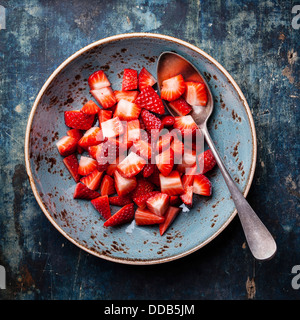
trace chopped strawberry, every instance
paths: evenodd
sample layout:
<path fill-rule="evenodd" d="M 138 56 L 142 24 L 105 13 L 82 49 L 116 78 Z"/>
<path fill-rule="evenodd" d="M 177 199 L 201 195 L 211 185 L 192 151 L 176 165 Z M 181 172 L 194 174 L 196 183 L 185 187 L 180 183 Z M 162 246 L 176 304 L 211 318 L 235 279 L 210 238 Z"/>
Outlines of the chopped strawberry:
<path fill-rule="evenodd" d="M 151 145 L 146 141 L 142 140 L 138 140 L 133 143 L 134 151 L 140 156 L 145 159 L 151 159 L 152 153 Z"/>
<path fill-rule="evenodd" d="M 163 126 L 166 127 L 172 127 L 174 124 L 175 120 L 173 116 L 167 115 L 165 116 L 161 119 L 162 123 Z"/>
<path fill-rule="evenodd" d="M 159 179 L 160 172 L 156 164 L 155 163 L 153 173 L 149 176 L 148 180 L 152 183 L 158 187 L 160 187 L 160 177 Z"/>
<path fill-rule="evenodd" d="M 79 164 L 77 158 L 75 154 L 71 154 L 63 159 L 63 162 L 72 176 L 76 183 L 78 183 L 80 179 L 80 174 L 79 176 L 78 170 Z"/>
<path fill-rule="evenodd" d="M 126 101 L 128 100 L 121 99 L 117 104 L 114 114 L 114 117 L 119 117 L 120 120 L 130 121 L 131 120 L 138 119 L 139 116 L 141 111 L 141 107 L 136 104 L 132 102 Z"/>
<path fill-rule="evenodd" d="M 205 176 L 201 174 L 194 176 L 193 188 L 193 192 L 200 195 L 206 196 L 210 196 L 212 193 L 212 186 L 210 180 Z"/>
<path fill-rule="evenodd" d="M 118 164 L 117 169 L 124 177 L 129 178 L 130 178 L 136 175 L 140 172 L 141 172 L 143 168 L 146 163 L 145 159 L 144 159 L 133 152 L 131 152 L 125 159 Z"/>
<path fill-rule="evenodd" d="M 188 114 L 192 111 L 192 108 L 186 101 L 183 97 L 181 97 L 173 101 L 169 102 L 169 106 L 176 112 L 178 116 L 184 116 Z"/>
<path fill-rule="evenodd" d="M 132 120 L 127 122 L 127 140 L 133 142 L 140 139 L 141 138 L 140 133 L 140 123 L 138 119 L 134 120 Z"/>
<path fill-rule="evenodd" d="M 194 122 L 193 118 L 189 115 L 186 116 L 176 117 L 175 118 L 174 128 L 180 130 L 181 134 L 184 136 L 192 135 L 198 128 L 197 124 Z"/>
<path fill-rule="evenodd" d="M 114 181 L 112 177 L 108 175 L 105 175 L 101 183 L 100 190 L 100 192 L 102 196 L 107 195 L 111 195 L 115 193 L 116 191 L 114 185 Z"/>
<path fill-rule="evenodd" d="M 134 217 L 134 204 L 132 203 L 133 204 L 128 204 L 123 207 L 117 212 L 108 219 L 104 224 L 105 227 L 120 225 L 132 221 Z"/>
<path fill-rule="evenodd" d="M 132 197 L 133 199 L 149 193 L 150 191 L 151 193 L 154 189 L 154 185 L 152 183 L 145 179 L 140 178 L 140 179 L 137 180 L 137 185 L 133 192 L 132 193 Z"/>
<path fill-rule="evenodd" d="M 91 100 L 89 101 L 82 107 L 81 111 L 86 114 L 90 115 L 94 115 L 98 113 L 101 109 Z"/>
<path fill-rule="evenodd" d="M 168 208 L 169 206 L 169 195 L 160 192 L 150 197 L 146 202 L 146 204 L 149 210 L 153 213 L 159 216 L 163 216 Z"/>
<path fill-rule="evenodd" d="M 136 70 L 130 69 L 124 69 L 122 84 L 122 91 L 126 91 L 135 90 L 138 88 L 138 73 Z"/>
<path fill-rule="evenodd" d="M 74 110 L 70 111 L 65 111 L 64 114 L 65 125 L 71 128 L 83 130 L 87 130 L 91 128 L 94 122 L 95 116 L 86 114 L 79 110 Z"/>
<path fill-rule="evenodd" d="M 108 87 L 111 85 L 104 71 L 100 70 L 93 73 L 93 74 L 89 76 L 88 80 L 88 84 L 89 84 L 91 90 L 98 89 L 100 89 L 104 87 Z"/>
<path fill-rule="evenodd" d="M 174 152 L 174 163 L 179 164 L 177 163 L 181 163 L 184 151 L 184 143 L 180 140 L 178 138 L 174 138 L 173 143 L 172 141 L 171 147 Z"/>
<path fill-rule="evenodd" d="M 161 174 L 159 175 L 160 181 L 161 192 L 163 192 L 171 196 L 174 195 L 179 195 L 185 192 L 184 191 L 184 190 L 179 173 L 178 172 L 179 171 L 172 171 L 167 177 Z"/>
<path fill-rule="evenodd" d="M 185 188 L 185 192 L 181 195 L 180 194 L 180 198 L 184 204 L 190 207 L 192 206 L 193 200 L 193 186 L 188 186 Z"/>
<path fill-rule="evenodd" d="M 100 111 L 98 113 L 99 126 L 101 127 L 101 123 L 106 121 L 112 118 L 113 112 L 110 110 L 104 109 L 100 109 Z"/>
<path fill-rule="evenodd" d="M 216 161 L 212 152 L 210 149 L 208 149 L 199 155 L 197 159 L 200 168 L 200 172 L 203 174 L 213 169 L 216 164 Z"/>
<path fill-rule="evenodd" d="M 111 87 L 102 87 L 104 88 L 92 90 L 90 91 L 93 96 L 99 104 L 101 104 L 104 109 L 110 108 L 115 105 L 117 101 L 115 97 L 114 93 Z"/>
<path fill-rule="evenodd" d="M 206 87 L 204 83 L 190 81 L 185 83 L 186 87 L 186 89 L 183 97 L 187 102 L 189 104 L 192 106 L 206 106 L 208 98 L 207 95 Z"/>
<path fill-rule="evenodd" d="M 173 195 L 175 196 L 170 196 L 170 202 L 169 200 L 170 206 L 175 206 L 179 204 L 180 202 L 180 197 L 177 195 Z"/>
<path fill-rule="evenodd" d="M 135 197 L 133 200 L 137 206 L 141 208 L 145 208 L 146 206 L 146 201 L 153 196 L 158 193 L 160 192 L 158 191 L 153 191 L 149 192 L 145 194 Z"/>
<path fill-rule="evenodd" d="M 151 163 L 147 163 L 144 167 L 142 173 L 143 173 L 143 177 L 146 178 L 147 178 L 153 174 L 155 169 L 156 165 Z"/>
<path fill-rule="evenodd" d="M 123 128 L 124 134 L 119 137 L 119 141 L 123 143 L 125 145 L 126 149 L 128 149 L 133 145 L 133 141 L 130 141 L 128 137 L 128 122 L 123 121 Z M 133 121 L 135 121 L 134 119 Z"/>
<path fill-rule="evenodd" d="M 129 204 L 133 202 L 131 197 L 128 193 L 128 195 L 121 196 L 117 196 L 109 197 L 109 203 L 112 205 L 119 206 L 123 206 Z"/>
<path fill-rule="evenodd" d="M 94 190 L 98 189 L 100 184 L 101 179 L 103 172 L 100 172 L 96 169 L 92 171 L 92 172 L 87 175 L 83 177 L 82 177 L 80 181 L 86 185 L 89 189 Z"/>
<path fill-rule="evenodd" d="M 167 79 L 162 82 L 161 94 L 161 98 L 168 101 L 173 101 L 179 98 L 184 93 L 186 89 L 185 82 L 183 76 L 180 74 L 168 79 Z"/>
<path fill-rule="evenodd" d="M 144 67 L 143 67 L 140 72 L 138 78 L 138 82 L 139 90 L 142 91 L 145 87 L 150 86 L 152 86 L 157 82 L 153 75 Z"/>
<path fill-rule="evenodd" d="M 85 149 L 88 149 L 89 146 L 91 146 L 99 144 L 104 141 L 103 135 L 101 129 L 98 127 L 91 127 L 90 129 L 86 131 L 82 138 L 78 141 L 78 145 Z"/>
<path fill-rule="evenodd" d="M 180 213 L 181 209 L 176 207 L 170 206 L 165 214 L 165 221 L 159 225 L 160 236 L 161 234 L 161 237 L 173 222 L 178 215 Z"/>
<path fill-rule="evenodd" d="M 141 114 L 142 119 L 147 131 L 150 133 L 152 132 L 150 131 L 160 131 L 163 127 L 161 120 L 152 113 L 144 109 L 142 109 Z"/>
<path fill-rule="evenodd" d="M 110 138 L 116 137 L 122 134 L 123 134 L 124 130 L 123 126 L 119 118 L 118 117 L 114 117 L 116 118 L 113 118 L 101 123 L 101 126 L 104 139 L 105 137 Z"/>
<path fill-rule="evenodd" d="M 135 101 L 135 103 L 139 105 L 140 107 L 148 110 L 161 115 L 165 113 L 165 109 L 162 101 L 158 94 L 155 91 L 151 86 L 147 86 L 140 93 Z"/>
<path fill-rule="evenodd" d="M 63 136 L 56 144 L 56 145 L 61 156 L 67 156 L 73 153 L 77 150 L 77 139 L 70 136 Z"/>
<path fill-rule="evenodd" d="M 102 148 L 103 145 L 101 144 L 97 144 L 99 145 L 95 145 L 89 146 L 87 150 L 89 155 L 94 159 L 96 159 L 97 152 L 98 154 Z"/>
<path fill-rule="evenodd" d="M 95 159 L 88 157 L 84 156 L 81 156 L 79 163 L 78 173 L 83 176 L 87 175 L 96 169 L 97 169 L 97 162 Z"/>
<path fill-rule="evenodd" d="M 170 149 L 172 141 L 173 141 L 174 136 L 171 131 L 163 135 L 160 135 L 157 142 L 156 143 L 156 151 L 161 152 L 167 149 Z"/>
<path fill-rule="evenodd" d="M 100 196 L 100 194 L 99 193 L 95 191 L 90 189 L 82 183 L 80 182 L 78 182 L 75 188 L 73 196 L 74 199 L 78 199 L 91 200 Z"/>
<path fill-rule="evenodd" d="M 162 217 L 152 213 L 151 210 L 138 208 L 135 213 L 135 219 L 136 225 L 150 225 L 163 223 L 165 219 Z"/>
<path fill-rule="evenodd" d="M 165 176 L 168 176 L 172 170 L 174 165 L 174 153 L 172 148 L 171 148 L 164 150 L 164 151 L 156 156 L 155 161 L 156 164 L 161 174 Z"/>
<path fill-rule="evenodd" d="M 135 102 L 136 99 L 139 93 L 139 91 L 121 91 L 115 90 L 114 92 L 117 102 L 118 102 L 122 99 L 126 100 L 130 102 Z"/>
<path fill-rule="evenodd" d="M 135 189 L 137 185 L 137 182 L 135 177 L 130 178 L 126 178 L 121 175 L 118 171 L 119 170 L 115 170 L 114 175 L 115 186 L 117 193 L 119 196 L 123 196 L 129 193 Z"/>
<path fill-rule="evenodd" d="M 108 197 L 107 195 L 104 195 L 91 200 L 91 202 L 94 207 L 106 221 L 107 220 L 111 217 L 111 212 Z"/>
<path fill-rule="evenodd" d="M 71 129 L 67 131 L 67 135 L 74 138 L 78 141 L 80 140 L 83 135 L 82 131 L 78 129 Z"/>

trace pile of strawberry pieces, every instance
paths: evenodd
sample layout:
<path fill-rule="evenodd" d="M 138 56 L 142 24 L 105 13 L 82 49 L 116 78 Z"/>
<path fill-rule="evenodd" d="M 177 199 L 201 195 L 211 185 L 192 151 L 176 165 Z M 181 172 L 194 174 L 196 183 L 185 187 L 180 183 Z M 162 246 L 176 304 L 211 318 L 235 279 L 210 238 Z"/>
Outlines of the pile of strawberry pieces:
<path fill-rule="evenodd" d="M 157 79 L 144 67 L 139 73 L 132 69 L 124 69 L 121 90 L 113 90 L 106 74 L 101 70 L 94 72 L 88 79 L 91 94 L 96 101 L 90 100 L 79 110 L 64 111 L 65 124 L 69 129 L 66 136 L 62 137 L 56 144 L 65 165 L 76 183 L 73 199 L 89 200 L 105 221 L 103 226 L 108 227 L 124 224 L 135 220 L 136 225 L 149 225 L 158 224 L 162 236 L 180 212 L 182 203 L 191 208 L 193 204 L 193 193 L 209 197 L 212 192 L 211 182 L 204 174 L 215 166 L 216 162 L 210 150 L 198 154 L 194 139 L 199 130 L 189 113 L 195 105 L 207 105 L 207 96 L 205 84 L 195 82 L 185 82 L 182 76 L 178 75 L 164 81 L 161 90 L 161 96 L 153 89 Z M 166 114 L 162 98 L 180 115 L 175 118 Z M 111 205 L 122 207 L 115 214 L 111 213 Z M 191 144 L 185 144 L 181 139 L 191 138 Z M 170 134 L 174 128 L 179 135 Z M 202 163 L 201 172 L 198 164 Z"/>

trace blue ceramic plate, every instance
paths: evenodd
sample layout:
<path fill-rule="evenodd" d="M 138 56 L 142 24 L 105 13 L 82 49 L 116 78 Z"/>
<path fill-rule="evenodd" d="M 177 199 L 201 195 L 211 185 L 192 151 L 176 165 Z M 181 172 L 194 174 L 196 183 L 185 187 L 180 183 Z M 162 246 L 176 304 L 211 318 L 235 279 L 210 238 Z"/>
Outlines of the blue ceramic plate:
<path fill-rule="evenodd" d="M 142 33 L 118 35 L 97 41 L 75 53 L 57 68 L 44 85 L 35 100 L 28 122 L 25 141 L 25 153 L 26 167 L 34 194 L 43 212 L 54 226 L 69 240 L 84 250 L 96 256 L 116 262 L 130 264 L 154 264 L 166 262 L 182 257 L 199 249 L 216 237 L 230 222 L 237 213 L 220 171 L 216 168 L 209 174 L 213 187 L 213 195 L 209 197 L 194 196 L 194 208 L 188 212 L 183 211 L 164 235 L 160 237 L 157 226 L 137 226 L 133 223 L 113 228 L 104 228 L 100 216 L 89 201 L 81 200 L 72 200 L 75 184 L 65 167 L 55 144 L 57 140 L 66 134 L 67 128 L 64 123 L 64 110 L 80 109 L 84 103 L 92 98 L 89 92 L 87 81 L 89 75 L 100 68 L 106 72 L 115 90 L 120 90 L 122 78 L 121 73 L 125 67 L 140 70 L 144 65 L 151 73 L 156 74 L 157 57 L 164 51 L 175 51 L 189 60 L 205 75 L 215 100 L 214 112 L 208 125 L 213 139 L 229 171 L 246 197 L 254 175 L 256 156 L 256 137 L 254 124 L 249 107 L 243 94 L 235 82 L 225 69 L 210 56 L 198 48 L 186 42 L 165 35 Z"/>

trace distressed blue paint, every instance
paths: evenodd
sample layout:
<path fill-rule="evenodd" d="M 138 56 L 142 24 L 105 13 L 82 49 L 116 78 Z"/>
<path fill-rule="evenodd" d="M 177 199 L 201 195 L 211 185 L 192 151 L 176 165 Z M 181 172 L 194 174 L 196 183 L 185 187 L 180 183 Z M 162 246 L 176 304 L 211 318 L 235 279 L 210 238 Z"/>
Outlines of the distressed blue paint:
<path fill-rule="evenodd" d="M 59 1 L 17 0 L 0 2 L 7 10 L 6 30 L 0 30 L 0 68 L 1 72 L 0 93 L 1 120 L 0 181 L 2 190 L 0 224 L 0 264 L 6 268 L 7 290 L 0 290 L 0 297 L 8 299 L 133 299 L 138 298 L 193 299 L 247 299 L 246 280 L 254 278 L 256 299 L 298 299 L 300 293 L 291 287 L 291 268 L 299 262 L 299 134 L 299 59 L 299 31 L 291 28 L 293 2 L 286 1 L 137 1 L 134 9 L 124 1 L 105 1 L 100 6 L 98 1 Z M 248 249 L 243 247 L 244 237 L 237 219 L 212 243 L 188 257 L 165 265 L 142 267 L 124 266 L 105 261 L 86 253 L 67 241 L 51 225 L 42 213 L 33 196 L 25 173 L 23 147 L 26 122 L 33 102 L 43 83 L 61 62 L 82 47 L 104 37 L 120 33 L 134 31 L 157 32 L 177 37 L 197 45 L 221 63 L 231 74 L 241 88 L 251 108 L 257 130 L 258 146 L 258 159 L 255 177 L 248 200 L 275 236 L 278 244 L 278 253 L 273 260 L 263 263 L 254 263 Z"/>

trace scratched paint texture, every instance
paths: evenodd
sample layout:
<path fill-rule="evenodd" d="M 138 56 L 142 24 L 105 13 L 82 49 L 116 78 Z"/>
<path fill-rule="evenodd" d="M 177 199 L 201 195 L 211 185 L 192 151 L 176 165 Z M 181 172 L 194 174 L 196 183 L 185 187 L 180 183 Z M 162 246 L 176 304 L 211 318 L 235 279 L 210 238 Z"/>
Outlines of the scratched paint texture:
<path fill-rule="evenodd" d="M 142 1 L 42 0 L 15 0 L 0 2 L 6 9 L 6 30 L 0 30 L 0 113 L 1 120 L 0 141 L 0 182 L 2 195 L 0 199 L 0 264 L 6 268 L 6 290 L 0 290 L 0 299 L 242 299 L 299 299 L 299 292 L 291 287 L 292 267 L 300 263 L 299 166 L 299 49 L 300 31 L 291 27 L 293 1 L 217 1 L 213 0 L 165 1 L 160 0 Z M 237 217 L 225 231 L 206 247 L 187 257 L 167 264 L 150 266 L 132 266 L 115 264 L 95 257 L 81 250 L 66 240 L 50 223 L 42 213 L 31 191 L 24 166 L 24 138 L 27 119 L 36 95 L 47 78 L 62 61 L 82 47 L 101 38 L 125 32 L 154 32 L 175 36 L 198 46 L 220 62 L 231 74 L 242 90 L 251 108 L 257 130 L 258 156 L 256 174 L 249 194 L 248 200 L 275 237 L 278 245 L 278 252 L 274 259 L 264 263 L 255 261 L 248 250 L 240 223 Z"/>

